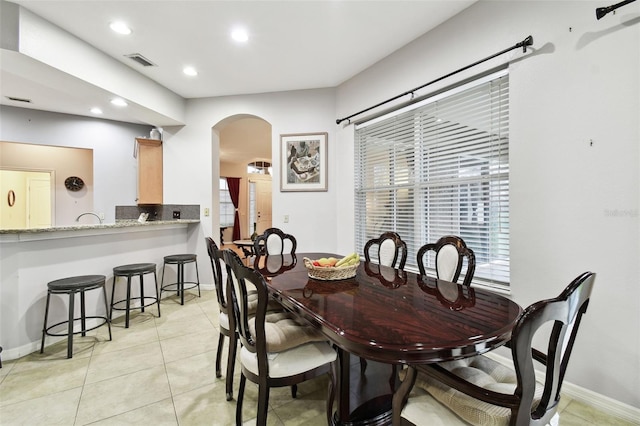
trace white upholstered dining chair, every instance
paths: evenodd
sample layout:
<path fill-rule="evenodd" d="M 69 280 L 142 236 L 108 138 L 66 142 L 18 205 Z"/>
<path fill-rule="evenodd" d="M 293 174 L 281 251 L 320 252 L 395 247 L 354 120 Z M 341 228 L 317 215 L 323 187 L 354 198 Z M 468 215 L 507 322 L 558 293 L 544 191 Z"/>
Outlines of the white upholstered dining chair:
<path fill-rule="evenodd" d="M 447 419 L 445 424 L 506 425 L 515 426 L 557 424 L 558 418 L 557 412 L 563 380 L 582 316 L 586 312 L 595 279 L 595 273 L 585 272 L 572 281 L 558 297 L 537 302 L 526 308 L 516 323 L 509 344 L 513 360 L 513 368 L 508 368 L 495 360 L 483 355 L 447 362 L 433 364 L 411 365 L 402 372 L 405 378 L 393 397 L 393 425 L 412 424 L 417 425 L 432 424 L 434 413 Z M 537 332 L 547 323 L 552 324 L 546 354 L 532 347 L 532 341 Z M 544 383 L 537 382 L 534 361 L 544 366 Z"/>
<path fill-rule="evenodd" d="M 227 359 L 227 368 L 225 380 L 226 390 L 226 397 L 227 401 L 233 400 L 233 380 L 237 342 L 237 334 L 230 324 L 229 315 L 230 309 L 229 304 L 229 300 L 226 293 L 226 283 L 223 279 L 222 269 L 223 265 L 222 252 L 212 238 L 208 237 L 204 240 L 206 241 L 207 249 L 211 263 L 219 311 L 218 321 L 219 325 L 219 337 L 215 364 L 216 372 L 216 377 L 221 378 L 221 360 L 225 337 L 229 337 L 229 343 Z M 248 294 L 251 304 L 257 305 L 257 293 L 253 291 Z"/>
<path fill-rule="evenodd" d="M 392 267 L 398 269 L 403 269 L 405 265 L 407 257 L 407 245 L 396 232 L 384 232 L 380 237 L 368 240 L 364 247 L 364 253 L 365 259 L 368 263 L 375 259 L 380 265 Z"/>
<path fill-rule="evenodd" d="M 457 236 L 449 235 L 441 237 L 434 243 L 429 243 L 424 245 L 418 250 L 417 257 L 417 263 L 421 275 L 426 275 L 429 268 L 435 270 L 436 277 L 443 280 L 457 283 L 461 274 L 466 259 L 466 268 L 462 284 L 470 287 L 475 271 L 475 255 L 472 249 L 467 246 L 463 239 Z"/>
<path fill-rule="evenodd" d="M 233 327 L 237 329 L 242 346 L 240 352 L 241 375 L 236 408 L 236 425 L 242 425 L 242 409 L 246 379 L 258 385 L 257 426 L 266 426 L 270 387 L 293 386 L 312 378 L 325 374 L 329 374 L 330 382 L 327 398 L 327 422 L 331 423 L 332 409 L 335 392 L 336 361 L 337 353 L 319 330 L 288 312 L 269 312 L 268 307 L 270 297 L 265 278 L 257 271 L 244 265 L 236 253 L 226 249 L 223 254 L 229 276 L 227 293 L 232 295 L 233 314 L 230 318 Z M 248 292 L 249 285 L 257 290 L 258 302 L 254 315 L 249 315 Z"/>
<path fill-rule="evenodd" d="M 290 254 L 294 255 L 297 247 L 297 242 L 294 236 L 283 232 L 280 228 L 268 228 L 254 240 L 254 252 L 258 257 L 267 254 L 275 255 Z"/>

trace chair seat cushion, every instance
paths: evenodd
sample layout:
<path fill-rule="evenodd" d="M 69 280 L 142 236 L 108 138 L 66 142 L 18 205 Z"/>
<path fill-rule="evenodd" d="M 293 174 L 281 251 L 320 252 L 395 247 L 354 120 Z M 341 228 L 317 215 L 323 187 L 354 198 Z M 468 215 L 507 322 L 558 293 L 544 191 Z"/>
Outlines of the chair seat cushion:
<path fill-rule="evenodd" d="M 419 374 L 415 385 L 425 390 L 437 400 L 446 406 L 464 420 L 475 425 L 508 425 L 511 414 L 511 410 L 507 408 L 498 406 L 481 401 L 446 385 L 424 374 Z M 471 383 L 489 390 L 506 394 L 513 394 L 517 385 L 517 380 L 515 371 L 492 359 L 485 356 L 476 356 L 459 360 L 439 363 L 443 367 L 458 376 Z M 537 382 L 534 400 L 534 408 L 542 397 L 543 386 Z"/>
<path fill-rule="evenodd" d="M 248 310 L 250 315 L 254 315 L 257 308 L 258 300 L 257 290 L 253 290 L 248 293 L 247 297 L 248 301 Z M 219 316 L 219 326 L 226 330 L 230 330 L 229 318 L 227 313 L 221 310 Z M 282 311 L 283 309 L 282 305 L 274 299 L 269 302 L 267 309 L 269 311 Z"/>
<path fill-rule="evenodd" d="M 281 352 L 268 354 L 269 376 L 273 378 L 291 376 L 303 373 L 336 360 L 337 354 L 328 342 L 310 342 Z M 258 369 L 257 354 L 249 351 L 243 346 L 240 352 L 240 360 L 243 366 L 256 375 L 259 375 Z"/>
<path fill-rule="evenodd" d="M 464 421 L 448 408 L 436 400 L 422 388 L 414 387 L 406 404 L 402 411 L 402 417 L 410 421 L 416 425 L 445 426 L 467 426 L 470 424 Z"/>
<path fill-rule="evenodd" d="M 229 319 L 228 314 L 225 312 L 221 310 L 219 313 L 218 321 L 219 325 L 220 328 L 226 330 L 227 332 L 230 330 Z"/>
<path fill-rule="evenodd" d="M 278 353 L 301 345 L 310 342 L 326 341 L 327 339 L 320 331 L 310 325 L 298 321 L 289 313 L 285 311 L 280 311 L 276 312 L 268 312 L 265 317 L 265 327 L 266 349 L 268 353 Z M 255 319 L 251 318 L 248 323 L 251 334 L 255 336 Z"/>

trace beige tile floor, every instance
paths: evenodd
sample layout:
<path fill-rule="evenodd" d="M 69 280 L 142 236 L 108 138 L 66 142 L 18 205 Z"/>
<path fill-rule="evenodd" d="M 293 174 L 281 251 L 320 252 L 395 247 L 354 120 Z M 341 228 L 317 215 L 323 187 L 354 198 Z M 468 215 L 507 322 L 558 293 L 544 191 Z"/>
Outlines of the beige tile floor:
<path fill-rule="evenodd" d="M 44 354 L 34 353 L 17 360 L 5 361 L 0 372 L 0 425 L 119 425 L 136 424 L 171 425 L 232 425 L 235 420 L 235 401 L 226 402 L 224 376 L 218 380 L 215 376 L 215 354 L 218 339 L 217 304 L 214 291 L 203 291 L 201 299 L 191 293 L 182 307 L 175 298 L 162 299 L 162 316 L 157 319 L 154 307 L 132 316 L 130 328 L 125 330 L 123 317 L 114 320 L 112 341 L 108 340 L 107 327 L 100 327 L 91 336 L 75 338 L 73 359 L 66 359 L 66 340 L 46 347 Z M 292 399 L 288 388 L 272 389 L 268 425 L 326 425 L 324 411 L 327 381 L 324 377 L 299 386 L 298 399 Z M 632 424 L 609 416 L 579 402 L 564 398 L 560 420 L 562 426 L 585 425 L 625 425 Z M 256 386 L 247 381 L 243 414 L 245 424 L 255 424 Z M 239 380 L 237 376 L 234 381 L 236 397 Z"/>

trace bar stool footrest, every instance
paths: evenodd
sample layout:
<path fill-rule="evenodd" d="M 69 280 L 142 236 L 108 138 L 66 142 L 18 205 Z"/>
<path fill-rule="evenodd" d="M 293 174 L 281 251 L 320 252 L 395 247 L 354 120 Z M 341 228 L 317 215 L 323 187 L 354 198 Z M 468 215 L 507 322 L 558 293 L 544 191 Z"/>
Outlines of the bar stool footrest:
<path fill-rule="evenodd" d="M 141 304 L 136 306 L 130 305 L 129 309 L 131 310 L 136 309 L 140 309 L 148 307 L 159 303 L 159 301 L 156 297 L 150 296 L 145 296 L 144 298 L 140 297 L 131 297 L 129 301 L 137 300 L 141 300 Z M 112 303 L 112 310 L 120 310 L 125 311 L 127 310 L 126 305 L 126 298 Z M 120 304 L 125 302 L 125 307 L 116 307 L 116 305 Z M 145 304 L 144 300 L 148 300 L 147 299 L 151 301 Z"/>
<path fill-rule="evenodd" d="M 85 316 L 85 320 L 94 319 L 99 319 L 103 321 L 98 324 L 90 328 L 83 329 L 76 331 L 72 331 L 72 334 L 79 334 L 94 330 L 109 322 L 109 320 L 107 317 L 99 316 Z M 51 333 L 50 330 L 58 326 L 69 323 L 69 321 L 65 320 L 52 325 L 47 327 L 44 334 L 51 336 L 68 336 L 68 330 L 63 333 Z M 74 325 L 76 321 L 82 321 L 82 318 L 74 318 Z"/>
<path fill-rule="evenodd" d="M 180 291 L 180 284 L 184 285 L 182 289 L 183 290 L 187 290 L 198 287 L 199 284 L 196 282 L 186 282 L 182 283 L 172 283 L 166 284 L 162 286 L 161 291 Z"/>

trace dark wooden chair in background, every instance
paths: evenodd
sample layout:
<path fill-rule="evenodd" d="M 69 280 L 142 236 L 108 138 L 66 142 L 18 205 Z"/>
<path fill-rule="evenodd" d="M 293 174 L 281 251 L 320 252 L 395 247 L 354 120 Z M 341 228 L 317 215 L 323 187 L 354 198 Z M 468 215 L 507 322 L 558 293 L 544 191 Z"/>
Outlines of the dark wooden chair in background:
<path fill-rule="evenodd" d="M 294 236 L 284 233 L 280 228 L 268 228 L 254 240 L 254 252 L 257 257 L 268 254 L 276 254 L 281 255 L 286 253 L 295 254 L 297 246 L 297 242 Z"/>
<path fill-rule="evenodd" d="M 435 272 L 437 278 L 452 282 L 458 282 L 459 278 L 461 274 L 465 258 L 467 267 L 464 274 L 463 285 L 470 286 L 475 270 L 475 254 L 465 243 L 461 237 L 450 235 L 442 237 L 436 242 L 423 245 L 418 251 L 417 256 L 417 262 L 419 269 L 421 275 L 426 275 L 429 265 Z M 428 254 L 435 254 L 435 258 L 428 260 Z"/>
<path fill-rule="evenodd" d="M 374 260 L 381 265 L 388 266 L 398 269 L 403 269 L 405 265 L 407 257 L 407 245 L 396 232 L 384 232 L 380 237 L 368 240 L 364 247 L 364 255 L 367 262 Z M 375 256 L 372 256 L 371 250 L 374 250 Z"/>

